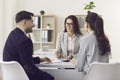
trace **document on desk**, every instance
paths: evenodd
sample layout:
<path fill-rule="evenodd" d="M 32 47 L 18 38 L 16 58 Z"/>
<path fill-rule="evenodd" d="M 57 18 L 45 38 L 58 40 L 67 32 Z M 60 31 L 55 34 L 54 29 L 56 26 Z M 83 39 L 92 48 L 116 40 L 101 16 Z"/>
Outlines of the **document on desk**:
<path fill-rule="evenodd" d="M 56 63 L 60 63 L 63 62 L 59 59 L 52 59 L 50 58 L 52 62 L 43 62 L 40 64 L 47 64 Z"/>
<path fill-rule="evenodd" d="M 52 63 L 58 63 L 63 62 L 59 59 L 52 59 Z"/>
<path fill-rule="evenodd" d="M 35 55 L 41 57 L 46 57 L 51 58 L 49 59 L 53 62 L 51 63 L 60 63 L 62 61 L 60 59 L 56 58 L 55 53 L 54 55 L 54 50 L 49 50 L 49 52 L 41 52 L 41 50 L 37 50 L 39 51 L 34 52 L 34 57 Z M 42 63 L 47 64 L 48 64 L 50 63 L 44 62 Z"/>

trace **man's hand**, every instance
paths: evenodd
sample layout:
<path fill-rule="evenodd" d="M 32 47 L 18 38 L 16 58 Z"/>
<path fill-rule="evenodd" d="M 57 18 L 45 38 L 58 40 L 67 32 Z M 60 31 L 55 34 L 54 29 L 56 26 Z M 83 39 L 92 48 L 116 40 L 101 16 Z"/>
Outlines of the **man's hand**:
<path fill-rule="evenodd" d="M 41 58 L 41 61 L 43 62 L 47 61 L 45 62 L 53 62 L 47 57 Z"/>

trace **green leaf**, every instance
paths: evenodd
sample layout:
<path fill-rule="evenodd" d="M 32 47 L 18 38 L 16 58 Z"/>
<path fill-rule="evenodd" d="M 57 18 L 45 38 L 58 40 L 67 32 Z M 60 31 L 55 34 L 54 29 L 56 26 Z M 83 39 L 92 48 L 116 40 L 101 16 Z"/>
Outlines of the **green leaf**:
<path fill-rule="evenodd" d="M 86 5 L 84 8 L 84 9 L 89 11 L 94 8 L 95 8 L 94 2 L 92 1 L 87 4 Z"/>

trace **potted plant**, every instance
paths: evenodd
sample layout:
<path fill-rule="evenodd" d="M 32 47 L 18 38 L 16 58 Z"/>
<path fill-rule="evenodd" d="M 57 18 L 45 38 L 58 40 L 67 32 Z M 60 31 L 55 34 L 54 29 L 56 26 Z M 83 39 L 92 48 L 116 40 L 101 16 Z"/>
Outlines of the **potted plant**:
<path fill-rule="evenodd" d="M 87 4 L 86 5 L 84 8 L 86 11 L 87 9 L 88 14 L 93 8 L 97 7 L 95 6 L 93 1 L 92 1 Z"/>
<path fill-rule="evenodd" d="M 48 22 L 47 27 L 48 28 L 50 28 L 51 23 L 50 25 Z"/>

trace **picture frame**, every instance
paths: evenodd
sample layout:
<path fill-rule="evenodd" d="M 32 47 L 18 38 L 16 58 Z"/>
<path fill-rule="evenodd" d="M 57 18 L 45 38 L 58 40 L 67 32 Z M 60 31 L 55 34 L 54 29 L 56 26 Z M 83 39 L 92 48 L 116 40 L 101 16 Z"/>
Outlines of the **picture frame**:
<path fill-rule="evenodd" d="M 75 16 L 79 19 L 78 20 L 80 27 L 80 29 L 84 29 L 85 23 L 85 21 L 86 15 L 77 15 Z"/>
<path fill-rule="evenodd" d="M 85 27 L 85 21 L 86 15 L 77 15 L 75 16 L 79 19 L 78 20 L 80 26 L 80 30 L 83 34 L 84 35 L 88 34 L 87 33 L 87 32 L 84 27 Z"/>

